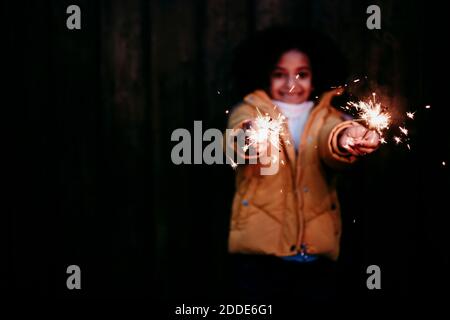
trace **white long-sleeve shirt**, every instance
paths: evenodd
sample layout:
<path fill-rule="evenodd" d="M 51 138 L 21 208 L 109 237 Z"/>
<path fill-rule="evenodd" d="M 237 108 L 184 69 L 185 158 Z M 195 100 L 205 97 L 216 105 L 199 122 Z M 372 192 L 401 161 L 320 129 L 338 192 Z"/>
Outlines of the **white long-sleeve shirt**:
<path fill-rule="evenodd" d="M 289 130 L 294 141 L 295 150 L 297 150 L 300 143 L 301 137 L 304 127 L 309 115 L 310 111 L 314 105 L 314 101 L 306 101 L 302 103 L 298 104 L 291 104 L 276 100 L 271 100 L 280 110 L 287 119 L 288 123 Z"/>

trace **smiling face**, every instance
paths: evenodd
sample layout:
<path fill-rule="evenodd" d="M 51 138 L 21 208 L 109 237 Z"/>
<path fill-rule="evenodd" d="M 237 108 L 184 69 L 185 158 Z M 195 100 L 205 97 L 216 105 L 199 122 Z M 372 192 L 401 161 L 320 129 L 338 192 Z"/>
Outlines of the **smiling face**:
<path fill-rule="evenodd" d="M 293 49 L 284 53 L 280 58 L 270 76 L 270 86 L 269 91 L 271 98 L 280 101 L 293 104 L 298 104 L 307 101 L 309 98 L 313 89 L 312 84 L 312 73 L 309 59 L 307 55 L 297 50 Z"/>

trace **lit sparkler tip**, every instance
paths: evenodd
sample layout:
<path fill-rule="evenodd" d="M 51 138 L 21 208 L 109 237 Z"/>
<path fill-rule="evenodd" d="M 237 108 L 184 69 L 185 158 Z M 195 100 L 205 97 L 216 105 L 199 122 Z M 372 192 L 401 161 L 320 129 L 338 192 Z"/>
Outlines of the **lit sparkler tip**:
<path fill-rule="evenodd" d="M 379 133 L 383 130 L 389 128 L 390 118 L 391 118 L 390 114 L 382 109 L 381 103 L 377 103 L 374 98 L 374 101 L 364 102 L 366 101 L 353 102 L 349 102 L 348 105 L 358 111 L 359 119 L 365 121 L 370 130 L 375 130 Z"/>
<path fill-rule="evenodd" d="M 258 115 L 254 121 L 255 125 L 248 130 L 249 134 L 249 145 L 256 144 L 264 142 L 270 142 L 271 145 L 278 149 L 280 140 L 279 137 L 283 135 L 283 128 L 284 118 L 280 112 L 277 118 L 271 118 L 268 112 L 262 115 L 259 109 L 257 108 Z"/>

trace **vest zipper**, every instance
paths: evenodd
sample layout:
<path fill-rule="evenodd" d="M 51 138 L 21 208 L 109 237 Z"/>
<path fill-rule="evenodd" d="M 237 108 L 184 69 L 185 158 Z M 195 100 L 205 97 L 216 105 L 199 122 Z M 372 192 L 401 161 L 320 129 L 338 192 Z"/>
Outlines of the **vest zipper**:
<path fill-rule="evenodd" d="M 301 159 L 305 156 L 303 150 L 299 150 L 305 145 L 307 134 L 310 130 L 311 125 L 312 127 L 313 120 L 316 116 L 318 112 L 320 106 L 315 106 L 310 112 L 307 122 L 304 127 L 300 141 L 300 145 L 298 147 L 298 151 L 296 161 L 295 170 L 295 180 L 294 184 L 296 196 L 297 201 L 296 202 L 297 212 L 299 224 L 299 229 L 296 247 L 301 253 L 305 253 L 305 250 L 302 245 L 304 233 L 304 216 L 303 212 L 304 202 L 304 197 L 302 194 L 302 190 L 297 189 L 302 179 L 303 171 L 300 167 L 301 163 Z M 301 199 L 301 205 L 299 204 Z"/>

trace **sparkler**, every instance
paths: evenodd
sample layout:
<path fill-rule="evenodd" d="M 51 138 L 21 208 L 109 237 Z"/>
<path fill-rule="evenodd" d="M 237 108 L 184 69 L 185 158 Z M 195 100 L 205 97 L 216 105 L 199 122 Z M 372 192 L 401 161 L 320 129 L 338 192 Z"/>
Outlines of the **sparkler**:
<path fill-rule="evenodd" d="M 391 116 L 387 109 L 378 102 L 376 100 L 376 94 L 372 93 L 373 98 L 368 101 L 348 102 L 345 108 L 347 110 L 353 109 L 357 111 L 358 118 L 354 121 L 364 122 L 368 128 L 361 140 L 365 138 L 369 131 L 374 130 L 380 135 L 380 143 L 383 144 L 387 143 L 386 139 L 383 136 L 383 131 L 389 129 L 391 122 Z M 411 150 L 409 143 L 409 130 L 404 126 L 398 126 L 401 136 L 394 136 L 393 139 L 396 144 L 405 143 L 408 149 Z M 406 112 L 406 116 L 410 119 L 414 120 L 415 112 Z"/>
<path fill-rule="evenodd" d="M 274 119 L 270 117 L 268 113 L 263 116 L 257 107 L 258 114 L 247 131 L 248 137 L 248 143 L 243 148 L 244 152 L 247 151 L 250 146 L 269 142 L 279 151 L 280 140 L 280 136 L 284 135 L 283 129 L 283 125 L 285 122 L 285 117 L 280 112 L 277 118 Z M 276 161 L 277 157 L 272 155 L 272 161 Z"/>
<path fill-rule="evenodd" d="M 391 117 L 389 113 L 382 107 L 381 103 L 377 102 L 375 93 L 373 93 L 373 99 L 368 101 L 348 102 L 348 106 L 354 108 L 358 113 L 359 118 L 355 121 L 361 121 L 365 122 L 368 128 L 362 139 L 364 139 L 369 131 L 373 130 L 377 132 L 382 137 L 382 131 L 389 128 Z"/>
<path fill-rule="evenodd" d="M 415 120 L 416 111 L 405 112 L 403 115 L 403 120 L 401 125 L 394 115 L 398 113 L 391 113 L 387 106 L 378 101 L 376 93 L 372 91 L 372 95 L 366 99 L 361 99 L 361 101 L 349 102 L 341 108 L 346 112 L 353 114 L 356 122 L 362 122 L 367 129 L 362 137 L 362 141 L 369 135 L 370 131 L 374 131 L 378 133 L 381 144 L 386 144 L 388 139 L 387 134 L 391 140 L 397 144 L 405 144 L 408 149 L 411 150 L 409 143 L 410 139 L 409 135 L 410 135 L 409 131 L 406 127 L 405 120 Z M 364 88 L 364 82 L 366 82 L 369 77 L 366 76 L 362 77 L 356 77 L 349 83 L 344 86 L 345 87 L 349 86 L 349 90 L 350 96 L 353 86 L 359 86 L 359 88 Z M 393 134 L 388 134 L 388 131 L 391 131 L 391 126 L 400 132 Z M 424 107 L 430 109 L 430 104 Z"/>

